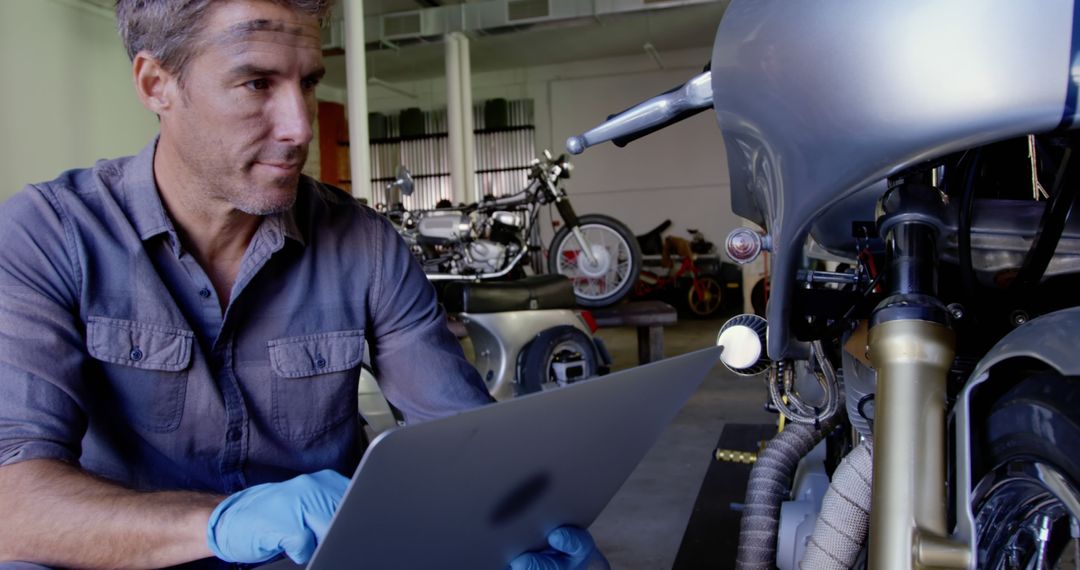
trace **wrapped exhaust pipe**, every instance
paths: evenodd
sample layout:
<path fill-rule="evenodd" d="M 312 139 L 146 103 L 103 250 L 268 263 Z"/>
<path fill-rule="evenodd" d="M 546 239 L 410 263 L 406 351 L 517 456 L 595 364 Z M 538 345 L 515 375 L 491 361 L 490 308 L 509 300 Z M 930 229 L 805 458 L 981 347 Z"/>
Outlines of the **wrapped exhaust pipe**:
<path fill-rule="evenodd" d="M 777 538 L 781 503 L 788 498 L 794 473 L 800 460 L 836 426 L 844 415 L 842 411 L 821 422 L 818 426 L 811 424 L 791 423 L 771 440 L 760 454 L 751 472 L 741 522 L 736 568 L 740 570 L 773 570 L 776 566 Z"/>
<path fill-rule="evenodd" d="M 872 440 L 866 439 L 862 444 L 854 448 L 841 462 L 837 468 L 822 503 L 821 511 L 815 524 L 814 530 L 799 568 L 818 570 L 846 570 L 852 567 L 868 534 L 870 517 L 872 476 Z"/>

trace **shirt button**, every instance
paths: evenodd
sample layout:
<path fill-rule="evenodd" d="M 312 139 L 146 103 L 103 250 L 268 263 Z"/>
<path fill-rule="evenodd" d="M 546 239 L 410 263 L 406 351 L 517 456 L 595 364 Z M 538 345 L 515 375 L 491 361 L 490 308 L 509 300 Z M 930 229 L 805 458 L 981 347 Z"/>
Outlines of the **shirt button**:
<path fill-rule="evenodd" d="M 316 367 L 322 369 L 320 368 L 324 368 L 327 366 L 327 362 L 323 357 L 319 356 L 316 360 L 315 363 Z"/>
<path fill-rule="evenodd" d="M 136 361 L 140 361 L 144 356 L 142 351 L 138 347 L 134 347 L 131 351 L 129 355 L 131 360 Z"/>
<path fill-rule="evenodd" d="M 241 436 L 241 430 L 238 428 L 230 428 L 227 432 L 226 436 L 228 441 L 233 442 L 238 441 Z"/>
<path fill-rule="evenodd" d="M 204 287 L 198 292 L 199 296 L 203 298 L 203 299 L 207 299 L 211 296 L 211 292 L 208 288 Z"/>

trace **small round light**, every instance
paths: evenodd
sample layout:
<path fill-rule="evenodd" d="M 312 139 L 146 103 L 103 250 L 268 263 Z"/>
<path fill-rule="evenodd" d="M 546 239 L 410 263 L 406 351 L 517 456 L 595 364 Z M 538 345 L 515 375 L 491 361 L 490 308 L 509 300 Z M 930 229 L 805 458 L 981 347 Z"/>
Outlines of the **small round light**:
<path fill-rule="evenodd" d="M 728 256 L 732 261 L 738 264 L 746 264 L 752 262 L 760 253 L 762 249 L 762 238 L 758 233 L 749 228 L 737 228 L 728 234 L 725 244 L 725 249 Z"/>
<path fill-rule="evenodd" d="M 721 359 L 725 365 L 732 369 L 749 369 L 760 359 L 762 352 L 762 346 L 756 331 L 747 326 L 739 325 L 728 328 L 720 333 L 717 340 L 718 345 L 724 346 L 724 350 L 721 354 Z"/>
<path fill-rule="evenodd" d="M 719 359 L 725 366 L 734 373 L 745 376 L 751 376 L 762 372 L 768 368 L 769 362 L 765 354 L 767 330 L 767 321 L 758 315 L 744 314 L 729 319 L 721 328 L 717 336 L 717 345 L 724 347 Z"/>

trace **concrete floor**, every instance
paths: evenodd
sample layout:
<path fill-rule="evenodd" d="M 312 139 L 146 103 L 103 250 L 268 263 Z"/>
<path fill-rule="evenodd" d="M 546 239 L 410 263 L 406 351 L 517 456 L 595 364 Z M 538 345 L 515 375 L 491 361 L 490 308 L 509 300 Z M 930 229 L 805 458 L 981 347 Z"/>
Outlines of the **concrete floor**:
<path fill-rule="evenodd" d="M 776 418 L 763 410 L 766 393 L 760 377 L 746 378 L 734 375 L 718 364 L 712 371 L 590 529 L 614 570 L 664 570 L 672 567 L 702 481 L 723 428 L 728 423 L 768 423 Z M 674 356 L 710 346 L 724 320 L 682 320 L 676 325 L 665 329 L 665 356 Z M 598 333 L 612 353 L 616 369 L 636 365 L 636 334 L 633 328 L 601 329 Z"/>

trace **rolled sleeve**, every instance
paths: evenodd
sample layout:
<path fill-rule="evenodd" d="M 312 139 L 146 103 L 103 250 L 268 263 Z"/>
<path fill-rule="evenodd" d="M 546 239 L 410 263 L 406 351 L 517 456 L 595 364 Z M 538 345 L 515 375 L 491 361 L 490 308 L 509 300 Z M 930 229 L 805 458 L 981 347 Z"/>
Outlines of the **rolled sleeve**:
<path fill-rule="evenodd" d="M 382 258 L 377 264 L 375 304 L 372 321 L 374 328 L 373 363 L 380 386 L 389 401 L 402 411 L 408 421 L 421 421 L 444 416 L 493 401 L 477 371 L 466 359 L 457 338 L 447 329 L 445 315 L 437 301 L 434 289 L 404 243 L 388 223 L 378 234 L 380 243 L 377 250 Z"/>
<path fill-rule="evenodd" d="M 85 349 L 77 316 L 77 274 L 71 255 L 65 245 L 66 233 L 62 219 L 47 191 L 31 188 L 11 198 L 0 209 L 0 465 L 45 458 L 75 462 L 79 455 L 79 444 L 86 428 L 86 418 L 79 405 Z"/>

